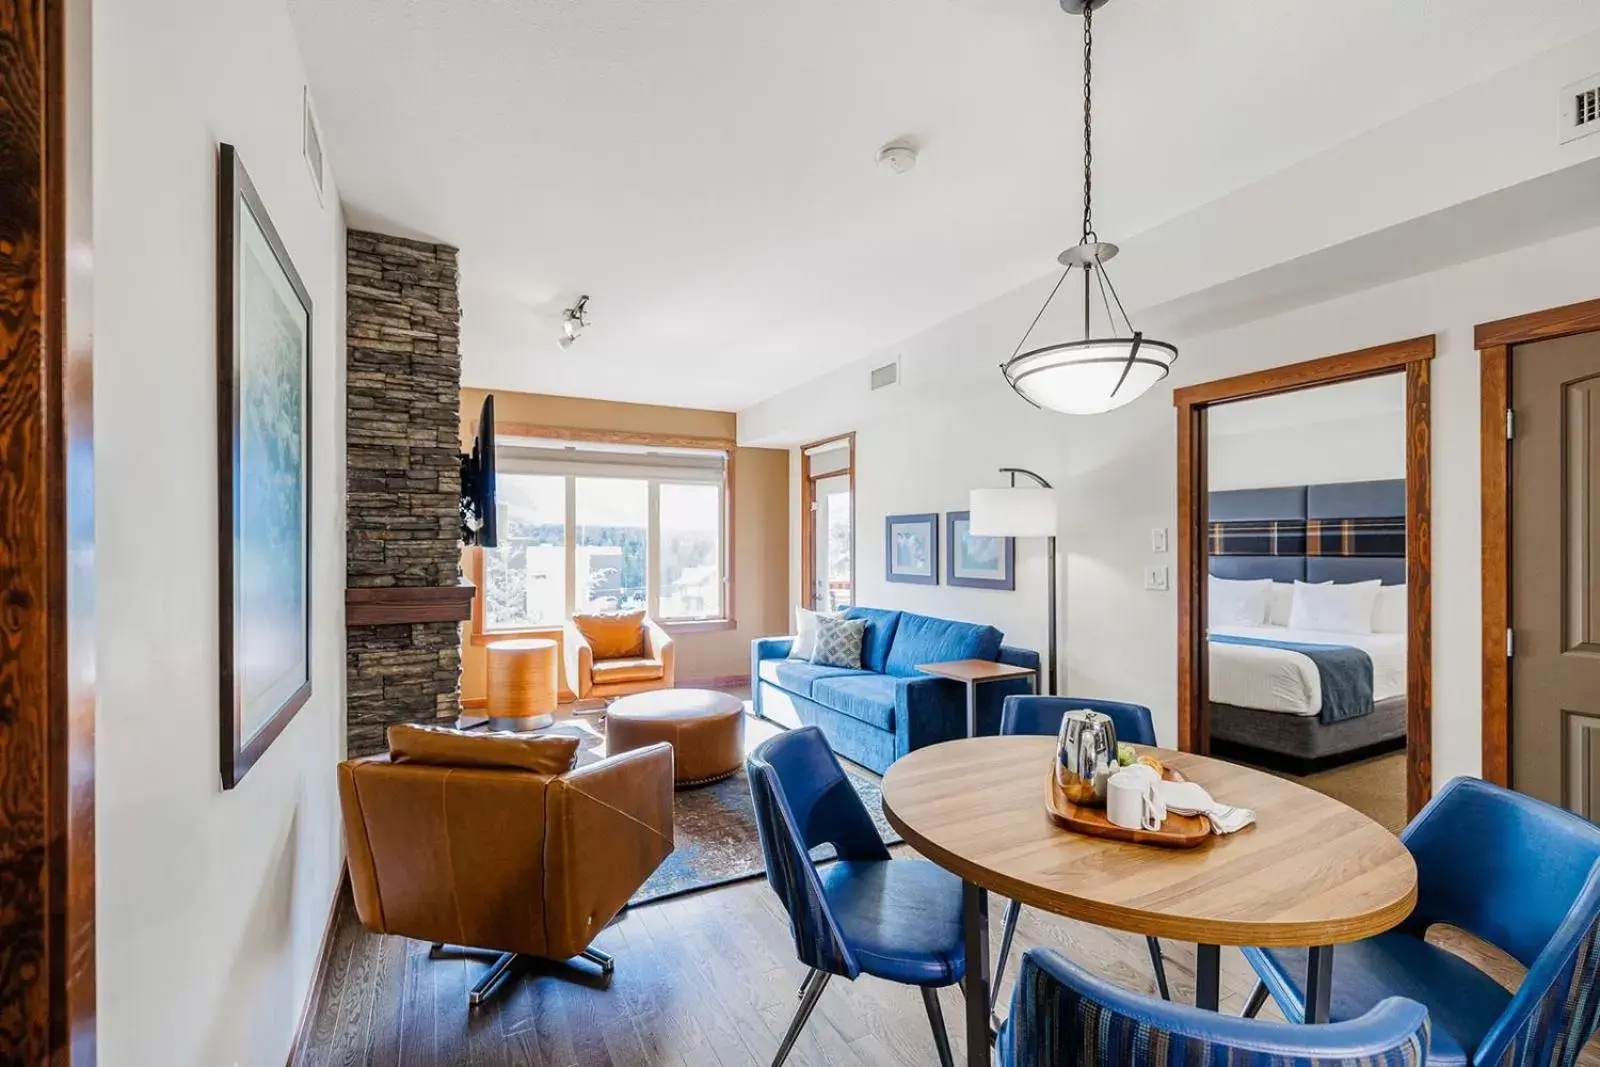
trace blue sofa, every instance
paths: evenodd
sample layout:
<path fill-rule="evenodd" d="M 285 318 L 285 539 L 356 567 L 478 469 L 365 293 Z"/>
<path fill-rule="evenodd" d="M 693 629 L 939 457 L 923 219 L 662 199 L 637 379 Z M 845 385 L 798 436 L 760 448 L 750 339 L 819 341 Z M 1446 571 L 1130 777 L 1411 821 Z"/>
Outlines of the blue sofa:
<path fill-rule="evenodd" d="M 862 670 L 822 666 L 788 658 L 794 637 L 761 638 L 752 643 L 751 687 L 755 714 L 787 726 L 819 725 L 838 754 L 881 774 L 897 759 L 916 749 L 965 736 L 965 687 L 960 683 L 917 672 L 916 664 L 975 658 L 1040 669 L 1039 653 L 1002 645 L 1003 634 L 993 627 L 896 611 L 855 607 L 846 616 L 866 620 Z M 1004 697 L 1032 691 L 1029 678 L 982 683 L 978 689 L 978 733 L 997 734 Z"/>

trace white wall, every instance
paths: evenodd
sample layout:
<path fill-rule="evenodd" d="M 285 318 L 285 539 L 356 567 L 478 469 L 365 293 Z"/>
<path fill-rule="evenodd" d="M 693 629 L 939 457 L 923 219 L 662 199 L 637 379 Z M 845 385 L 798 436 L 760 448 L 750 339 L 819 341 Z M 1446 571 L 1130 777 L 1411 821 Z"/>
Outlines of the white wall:
<path fill-rule="evenodd" d="M 1173 594 L 1143 591 L 1141 570 L 1147 565 L 1175 566 L 1174 556 L 1150 553 L 1150 529 L 1175 523 L 1175 418 L 1170 399 L 1171 387 L 1436 332 L 1439 352 L 1433 369 L 1434 761 L 1436 781 L 1480 769 L 1479 362 L 1471 341 L 1474 323 L 1599 296 L 1600 228 L 1438 271 L 1210 335 L 1170 337 L 1183 351 L 1170 380 L 1137 402 L 1110 414 L 1078 419 L 1035 411 L 1010 393 L 985 353 L 1008 350 L 1037 305 L 1031 292 L 1012 293 L 895 346 L 906 370 L 904 393 L 857 423 L 858 580 L 862 604 L 913 609 L 997 624 L 1013 643 L 1041 648 L 1044 634 L 1043 559 L 1039 541 L 1018 543 L 1018 591 L 1009 593 L 884 583 L 882 522 L 885 514 L 964 509 L 970 487 L 1003 484 L 995 469 L 1007 464 L 1033 468 L 1060 487 L 1065 692 L 1138 700 L 1153 706 L 1161 739 L 1172 743 L 1176 733 L 1176 601 Z M 788 426 L 813 439 L 839 430 L 825 396 L 840 381 L 832 376 L 762 404 L 761 423 Z"/>
<path fill-rule="evenodd" d="M 99 1062 L 106 1067 L 282 1067 L 311 976 L 342 858 L 334 767 L 343 749 L 343 220 L 331 182 L 320 205 L 300 153 L 303 71 L 282 0 L 171 0 L 162 4 L 98 4 L 94 22 L 97 552 L 100 629 L 97 736 Z M 219 789 L 215 262 L 217 142 L 235 143 L 314 301 L 312 520 L 313 693 L 310 701 L 234 791 Z"/>
<path fill-rule="evenodd" d="M 1404 373 L 1216 406 L 1208 415 L 1208 487 L 1214 491 L 1406 478 Z"/>

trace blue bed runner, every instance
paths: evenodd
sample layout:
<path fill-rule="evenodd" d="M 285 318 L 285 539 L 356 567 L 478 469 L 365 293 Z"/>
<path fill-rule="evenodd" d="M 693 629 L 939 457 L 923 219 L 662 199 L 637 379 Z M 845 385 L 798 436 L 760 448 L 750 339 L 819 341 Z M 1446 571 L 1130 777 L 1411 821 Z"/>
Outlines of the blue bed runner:
<path fill-rule="evenodd" d="M 1323 701 L 1318 714 L 1319 722 L 1326 724 L 1362 717 L 1374 712 L 1373 689 L 1374 672 L 1370 655 L 1363 650 L 1351 646 L 1298 643 L 1233 635 L 1211 634 L 1208 640 L 1219 643 L 1284 649 L 1303 654 L 1313 662 L 1319 674 Z"/>

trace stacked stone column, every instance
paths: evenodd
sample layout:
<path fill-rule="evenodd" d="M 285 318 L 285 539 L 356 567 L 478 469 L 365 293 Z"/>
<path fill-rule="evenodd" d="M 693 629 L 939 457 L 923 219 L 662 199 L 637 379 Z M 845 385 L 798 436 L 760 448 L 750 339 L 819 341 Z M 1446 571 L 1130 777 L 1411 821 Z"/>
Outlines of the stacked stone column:
<path fill-rule="evenodd" d="M 456 586 L 460 578 L 458 533 L 460 365 L 457 248 L 351 229 L 347 254 L 347 587 L 411 588 Z M 458 623 L 443 621 L 347 627 L 348 750 L 351 756 L 383 751 L 388 724 L 457 714 L 460 706 L 460 663 Z"/>

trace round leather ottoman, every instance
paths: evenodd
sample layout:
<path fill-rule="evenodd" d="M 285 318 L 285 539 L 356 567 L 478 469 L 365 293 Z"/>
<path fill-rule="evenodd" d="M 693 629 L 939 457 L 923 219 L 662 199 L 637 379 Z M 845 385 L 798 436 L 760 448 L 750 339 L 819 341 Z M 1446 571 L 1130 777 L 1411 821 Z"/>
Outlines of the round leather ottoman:
<path fill-rule="evenodd" d="M 724 693 L 693 689 L 671 689 L 622 696 L 611 703 L 606 714 L 607 755 L 614 755 L 660 742 L 670 743 L 674 750 L 675 781 L 679 787 L 714 782 L 735 773 L 742 765 L 744 756 L 744 708 L 740 700 Z"/>

